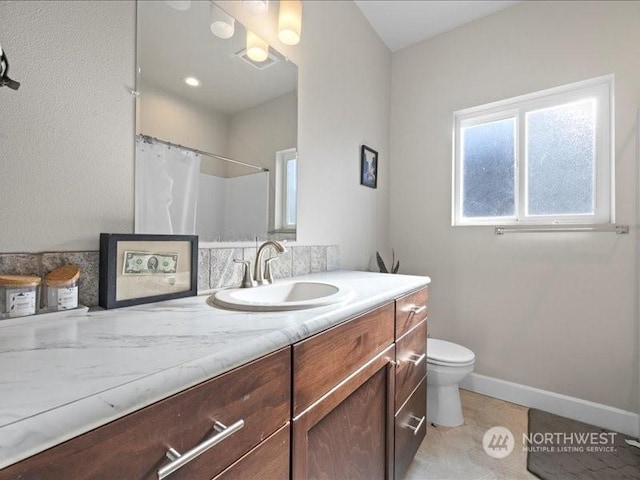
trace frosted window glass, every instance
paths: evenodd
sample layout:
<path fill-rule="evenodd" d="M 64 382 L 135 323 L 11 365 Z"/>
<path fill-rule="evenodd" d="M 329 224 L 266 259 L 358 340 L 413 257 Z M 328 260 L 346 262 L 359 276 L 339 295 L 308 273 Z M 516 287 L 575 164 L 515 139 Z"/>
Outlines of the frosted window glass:
<path fill-rule="evenodd" d="M 595 161 L 594 134 L 596 109 L 594 99 L 589 100 L 533 111 L 526 114 L 527 138 L 528 204 L 527 215 L 572 214 L 594 214 L 594 175 Z"/>
<path fill-rule="evenodd" d="M 297 206 L 296 202 L 297 194 L 297 159 L 292 159 L 287 161 L 286 168 L 287 189 L 286 208 L 286 218 L 285 220 L 287 225 L 296 225 Z"/>
<path fill-rule="evenodd" d="M 514 186 L 515 182 L 515 118 L 509 118 L 502 120 L 462 128 L 463 156 L 463 217 L 496 217 L 513 216 L 515 212 Z"/>

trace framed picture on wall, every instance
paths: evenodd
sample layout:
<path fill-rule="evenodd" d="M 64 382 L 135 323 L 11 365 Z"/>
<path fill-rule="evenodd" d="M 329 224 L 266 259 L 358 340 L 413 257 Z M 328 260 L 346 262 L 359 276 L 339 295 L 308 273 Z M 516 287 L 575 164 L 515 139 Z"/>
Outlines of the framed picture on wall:
<path fill-rule="evenodd" d="M 360 184 L 372 188 L 377 188 L 378 164 L 378 152 L 365 145 L 361 145 L 361 177 Z"/>
<path fill-rule="evenodd" d="M 99 306 L 108 309 L 197 295 L 198 236 L 192 235 L 102 234 L 100 241 Z"/>

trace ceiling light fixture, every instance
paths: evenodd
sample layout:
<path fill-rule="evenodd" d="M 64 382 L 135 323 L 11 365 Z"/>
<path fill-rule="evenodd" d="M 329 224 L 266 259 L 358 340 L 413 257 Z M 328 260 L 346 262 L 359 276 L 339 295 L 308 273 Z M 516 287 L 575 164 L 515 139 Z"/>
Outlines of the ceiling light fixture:
<path fill-rule="evenodd" d="M 259 62 L 265 61 L 268 57 L 269 47 L 268 43 L 249 30 L 247 30 L 247 41 L 246 43 L 247 55 L 250 59 L 254 61 Z"/>
<path fill-rule="evenodd" d="M 302 4 L 301 0 L 281 0 L 279 8 L 278 31 L 278 38 L 285 44 L 290 45 L 294 45 L 298 44 L 300 40 L 302 17 Z"/>
<path fill-rule="evenodd" d="M 268 0 L 243 0 L 242 5 L 244 10 L 249 13 L 253 15 L 263 15 L 267 13 L 268 9 Z"/>
<path fill-rule="evenodd" d="M 232 37 L 235 31 L 235 19 L 219 8 L 215 4 L 211 3 L 210 8 L 210 31 L 216 36 L 222 39 L 228 39 Z"/>
<path fill-rule="evenodd" d="M 165 3 L 176 10 L 183 11 L 187 10 L 190 8 L 191 4 L 191 0 L 165 0 Z"/>
<path fill-rule="evenodd" d="M 187 77 L 182 80 L 186 83 L 186 84 L 192 87 L 197 87 L 200 85 L 200 81 L 197 78 L 193 77 Z"/>

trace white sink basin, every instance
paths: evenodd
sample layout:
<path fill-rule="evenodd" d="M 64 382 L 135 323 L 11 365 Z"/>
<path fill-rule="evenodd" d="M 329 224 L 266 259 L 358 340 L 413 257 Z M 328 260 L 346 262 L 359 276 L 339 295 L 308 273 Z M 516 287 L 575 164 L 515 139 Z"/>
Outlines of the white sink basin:
<path fill-rule="evenodd" d="M 291 282 L 289 283 L 277 283 L 267 286 L 222 290 L 214 294 L 212 303 L 217 306 L 237 310 L 260 311 L 277 311 L 305 309 L 329 305 L 341 302 L 348 298 L 350 293 L 332 284 L 313 282 Z"/>

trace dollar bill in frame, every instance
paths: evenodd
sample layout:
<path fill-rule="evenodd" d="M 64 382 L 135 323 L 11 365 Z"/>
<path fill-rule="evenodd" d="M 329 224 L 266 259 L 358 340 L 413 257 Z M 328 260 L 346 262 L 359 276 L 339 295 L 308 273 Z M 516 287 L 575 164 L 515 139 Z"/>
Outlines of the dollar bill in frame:
<path fill-rule="evenodd" d="M 177 272 L 177 266 L 179 258 L 179 254 L 175 253 L 134 252 L 125 250 L 124 255 L 123 275 L 175 275 Z"/>
<path fill-rule="evenodd" d="M 194 235 L 158 235 L 136 234 L 117 234 L 101 233 L 100 238 L 100 258 L 99 303 L 102 308 L 115 308 L 197 295 L 198 241 L 198 237 Z"/>

